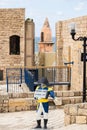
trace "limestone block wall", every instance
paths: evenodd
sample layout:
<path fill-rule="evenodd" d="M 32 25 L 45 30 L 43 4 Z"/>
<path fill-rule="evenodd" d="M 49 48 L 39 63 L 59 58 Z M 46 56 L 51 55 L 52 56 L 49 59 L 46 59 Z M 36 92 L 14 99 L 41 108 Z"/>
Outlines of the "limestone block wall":
<path fill-rule="evenodd" d="M 0 9 L 0 70 L 3 70 L 3 77 L 5 80 L 6 74 L 6 70 L 4 70 L 8 67 L 13 66 L 13 67 L 18 66 L 24 66 L 24 41 L 25 37 L 24 33 L 25 29 L 25 9 L 20 8 L 18 9 Z M 16 35 L 20 37 L 20 55 L 11 55 L 9 54 L 10 50 L 9 46 L 10 42 L 9 44 L 10 40 L 10 36 L 13 36 L 11 35 Z"/>
<path fill-rule="evenodd" d="M 41 53 L 40 51 L 39 56 L 39 65 L 42 66 L 42 65 L 47 66 L 52 66 L 56 65 L 56 53 L 54 52 L 47 52 Z M 50 60 L 49 61 L 49 59 L 50 59 Z"/>
<path fill-rule="evenodd" d="M 65 116 L 65 120 L 64 118 L 65 125 L 76 124 L 74 123 L 79 124 L 87 124 L 87 103 L 79 103 L 81 104 L 70 105 L 70 104 L 65 106 L 64 108 Z"/>
<path fill-rule="evenodd" d="M 17 93 L 8 93 L 10 94 L 0 95 L 0 113 L 5 112 L 9 112 L 22 111 L 31 110 L 35 110 L 36 108 L 36 100 L 34 100 L 33 95 L 33 93 L 19 93 L 21 94 Z"/>
<path fill-rule="evenodd" d="M 60 21 L 59 20 L 56 24 L 56 36 L 57 52 L 56 50 L 57 56 L 57 65 L 64 65 L 64 62 L 69 62 L 74 61 L 74 64 L 70 66 L 72 66 L 71 81 L 71 90 L 82 90 L 83 86 L 83 63 L 81 61 L 81 54 L 83 51 L 83 42 L 81 41 L 76 41 L 72 40 L 70 33 L 69 26 L 72 22 L 75 22 L 76 24 L 77 31 L 76 38 L 80 36 L 87 36 L 87 16 L 83 16 L 81 17 L 73 18 L 68 20 Z"/>
<path fill-rule="evenodd" d="M 62 106 L 62 107 L 67 104 L 71 104 L 82 103 L 83 92 L 81 91 L 72 91 L 66 90 L 68 91 L 55 91 L 56 96 L 59 103 L 57 107 Z"/>
<path fill-rule="evenodd" d="M 6 93 L 4 94 L 0 93 L 0 113 L 5 112 L 10 112 L 21 111 L 32 110 L 36 110 L 37 105 L 37 101 L 35 100 L 34 99 L 34 92 L 29 92 L 27 93 Z M 82 101 L 82 92 L 80 91 L 55 91 L 55 94 L 57 98 L 57 103 L 56 105 L 51 97 L 49 97 L 49 105 L 50 109 L 55 109 L 60 107 L 64 107 L 64 105 L 68 104 L 72 104 L 81 103 Z M 66 111 L 66 108 L 68 107 L 65 108 L 66 116 L 69 115 L 68 111 Z"/>
<path fill-rule="evenodd" d="M 30 92 L 28 93 L 12 93 L 0 94 L 0 113 L 13 112 L 20 111 L 35 110 L 37 109 L 37 102 L 34 98 L 34 92 Z M 50 103 L 50 104 L 49 108 L 52 109 L 56 108 L 56 107 L 52 101 L 52 99 L 49 99 Z"/>

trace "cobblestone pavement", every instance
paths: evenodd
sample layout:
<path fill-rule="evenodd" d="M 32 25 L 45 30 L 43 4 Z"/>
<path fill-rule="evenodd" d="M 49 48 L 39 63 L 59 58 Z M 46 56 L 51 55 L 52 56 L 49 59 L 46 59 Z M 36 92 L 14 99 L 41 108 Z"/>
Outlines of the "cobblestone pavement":
<path fill-rule="evenodd" d="M 1 113 L 0 116 L 0 130 L 33 130 L 33 129 L 36 125 L 36 111 L 24 111 L 22 112 L 5 113 Z M 63 109 L 59 109 L 55 110 L 50 110 L 49 113 L 48 129 L 49 130 L 87 130 L 87 125 L 77 125 L 75 124 L 67 126 L 64 126 L 64 114 Z M 42 121 L 42 128 L 43 126 L 43 119 Z"/>

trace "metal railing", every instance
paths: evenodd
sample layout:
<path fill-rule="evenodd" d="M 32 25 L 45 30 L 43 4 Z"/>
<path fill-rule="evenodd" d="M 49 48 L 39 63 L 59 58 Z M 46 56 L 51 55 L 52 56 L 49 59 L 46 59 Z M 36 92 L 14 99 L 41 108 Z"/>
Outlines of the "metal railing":
<path fill-rule="evenodd" d="M 47 77 L 48 80 L 50 85 L 66 85 L 70 86 L 71 82 L 71 67 L 67 66 L 41 66 L 35 67 L 37 66 L 32 66 L 30 67 L 13 68 L 7 68 L 6 71 L 7 87 L 7 92 L 19 92 L 22 90 L 18 87 L 23 83 L 26 83 L 30 90 L 33 91 L 35 90 L 36 83 L 38 80 L 39 79 L 42 77 Z"/>
<path fill-rule="evenodd" d="M 6 71 L 6 78 L 7 88 L 7 92 L 22 92 L 22 90 L 20 86 L 21 84 L 25 82 L 24 79 L 24 73 L 22 68 L 7 68 Z"/>

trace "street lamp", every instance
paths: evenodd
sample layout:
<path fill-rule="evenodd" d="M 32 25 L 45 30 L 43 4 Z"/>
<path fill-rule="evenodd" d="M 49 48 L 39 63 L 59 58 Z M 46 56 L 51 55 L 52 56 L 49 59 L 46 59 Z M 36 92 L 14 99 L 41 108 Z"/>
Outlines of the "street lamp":
<path fill-rule="evenodd" d="M 86 102 L 86 48 L 87 44 L 86 46 L 87 37 L 83 36 L 85 37 L 77 37 L 79 38 L 75 39 L 76 32 L 75 28 L 76 30 L 75 23 L 72 23 L 71 26 L 70 34 L 71 34 L 73 40 L 78 41 L 83 41 L 83 102 Z"/>

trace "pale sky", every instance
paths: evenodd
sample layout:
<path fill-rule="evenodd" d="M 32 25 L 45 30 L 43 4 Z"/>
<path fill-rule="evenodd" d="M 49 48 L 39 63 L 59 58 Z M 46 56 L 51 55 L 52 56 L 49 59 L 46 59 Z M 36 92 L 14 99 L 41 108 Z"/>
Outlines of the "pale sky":
<path fill-rule="evenodd" d="M 48 18 L 52 32 L 52 36 L 55 36 L 55 26 L 56 22 L 60 21 L 61 20 L 65 20 L 76 17 L 83 16 L 87 15 L 87 0 L 0 0 L 0 8 L 25 8 L 25 19 L 28 18 L 30 18 L 34 20 L 35 24 L 35 36 L 40 36 L 40 32 L 41 30 L 46 17 L 48 17 Z"/>

